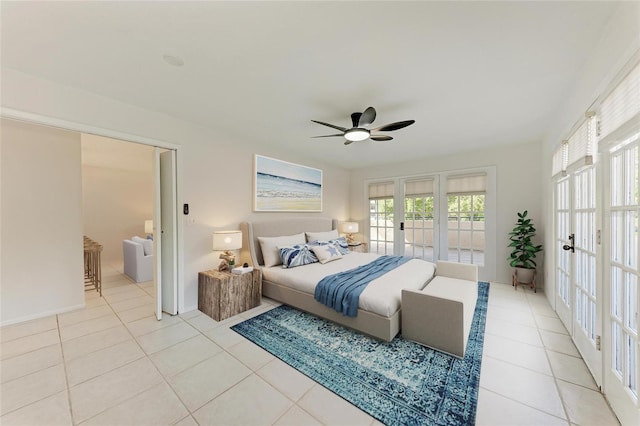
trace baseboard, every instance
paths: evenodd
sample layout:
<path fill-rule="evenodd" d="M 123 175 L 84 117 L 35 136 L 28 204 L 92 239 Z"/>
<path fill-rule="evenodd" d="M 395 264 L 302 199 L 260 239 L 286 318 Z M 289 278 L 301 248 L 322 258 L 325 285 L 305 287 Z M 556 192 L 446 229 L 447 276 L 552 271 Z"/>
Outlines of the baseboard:
<path fill-rule="evenodd" d="M 5 321 L 0 322 L 0 327 L 12 325 L 24 322 L 38 319 L 50 316 L 69 312 L 84 308 L 86 303 L 81 303 L 83 304 L 76 305 L 55 310 L 53 310 L 25 316 Z"/>
<path fill-rule="evenodd" d="M 194 310 L 197 310 L 198 308 L 197 303 L 196 305 L 188 306 L 187 306 L 182 310 L 178 312 L 178 314 L 182 314 L 190 312 Z"/>

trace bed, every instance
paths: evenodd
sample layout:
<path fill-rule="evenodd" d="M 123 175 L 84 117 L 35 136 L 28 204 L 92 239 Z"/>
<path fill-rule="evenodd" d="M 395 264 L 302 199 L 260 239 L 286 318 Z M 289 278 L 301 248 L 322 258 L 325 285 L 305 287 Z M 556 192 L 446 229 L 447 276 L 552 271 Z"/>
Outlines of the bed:
<path fill-rule="evenodd" d="M 307 232 L 324 232 L 337 229 L 337 221 L 327 218 L 291 218 L 282 220 L 274 220 L 240 223 L 244 241 L 240 259 L 262 269 L 263 281 L 263 295 L 272 299 L 310 313 L 385 341 L 391 341 L 400 331 L 400 309 L 402 289 L 420 290 L 435 276 L 435 264 L 417 259 L 412 259 L 370 283 L 360 296 L 356 317 L 346 316 L 316 301 L 314 297 L 314 287 L 321 278 L 371 262 L 379 256 L 371 253 L 349 253 L 339 260 L 323 264 L 317 263 L 291 268 L 279 266 L 266 267 L 259 238 L 287 236 Z"/>

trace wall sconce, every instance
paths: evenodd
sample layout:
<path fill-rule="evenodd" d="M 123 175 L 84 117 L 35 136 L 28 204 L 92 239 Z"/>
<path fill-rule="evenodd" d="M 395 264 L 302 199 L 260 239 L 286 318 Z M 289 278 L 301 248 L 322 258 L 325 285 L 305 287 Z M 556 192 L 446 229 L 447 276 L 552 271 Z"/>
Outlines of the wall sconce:
<path fill-rule="evenodd" d="M 242 232 L 238 230 L 239 231 L 216 231 L 213 235 L 213 251 L 222 251 L 219 257 L 222 261 L 218 267 L 218 271 L 232 270 L 235 264 L 235 254 L 230 250 L 236 250 L 242 248 Z"/>
<path fill-rule="evenodd" d="M 358 223 L 354 222 L 346 222 L 341 225 L 341 228 L 342 232 L 346 234 L 346 238 L 348 243 L 352 243 L 354 242 L 353 235 L 354 233 L 358 233 L 359 229 L 359 227 Z"/>

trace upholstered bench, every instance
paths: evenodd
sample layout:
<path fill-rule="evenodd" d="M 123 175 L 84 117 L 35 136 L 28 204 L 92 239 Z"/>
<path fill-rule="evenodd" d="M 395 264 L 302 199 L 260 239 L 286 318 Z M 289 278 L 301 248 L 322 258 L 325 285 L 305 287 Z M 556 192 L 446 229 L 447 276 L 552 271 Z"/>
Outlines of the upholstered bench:
<path fill-rule="evenodd" d="M 401 319 L 401 329 L 402 337 L 447 353 L 463 358 L 477 301 L 478 276 L 477 265 L 438 261 L 436 265 L 436 276 L 421 290 L 402 290 Z"/>

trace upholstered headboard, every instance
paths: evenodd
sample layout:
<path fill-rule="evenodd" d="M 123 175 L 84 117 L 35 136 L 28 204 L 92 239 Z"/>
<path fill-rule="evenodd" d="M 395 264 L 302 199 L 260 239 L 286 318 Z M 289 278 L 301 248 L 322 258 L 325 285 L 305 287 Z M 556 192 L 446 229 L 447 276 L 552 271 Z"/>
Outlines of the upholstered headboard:
<path fill-rule="evenodd" d="M 243 234 L 243 247 L 241 251 L 240 256 L 242 262 L 247 262 L 254 266 L 260 266 L 264 264 L 263 258 L 259 242 L 257 237 L 274 237 L 298 234 L 302 232 L 316 232 L 329 231 L 333 229 L 337 229 L 337 221 L 329 218 L 286 218 L 288 219 L 247 222 L 241 222 L 240 227 Z"/>

